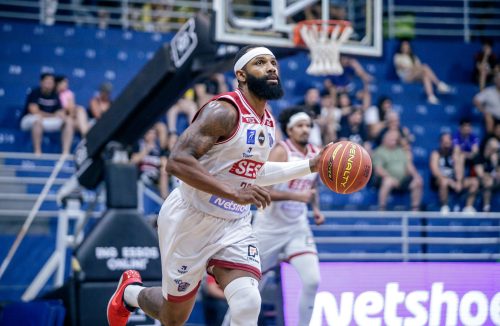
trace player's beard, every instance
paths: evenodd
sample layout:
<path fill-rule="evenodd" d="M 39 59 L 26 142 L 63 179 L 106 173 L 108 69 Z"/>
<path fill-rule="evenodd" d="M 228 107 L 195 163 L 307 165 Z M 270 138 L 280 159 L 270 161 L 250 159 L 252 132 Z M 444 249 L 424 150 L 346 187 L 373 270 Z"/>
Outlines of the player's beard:
<path fill-rule="evenodd" d="M 250 74 L 247 74 L 247 83 L 249 91 L 259 98 L 268 100 L 272 100 L 281 98 L 284 94 L 279 77 L 277 77 L 278 84 L 269 84 L 268 81 L 267 76 L 260 78 L 254 76 Z"/>

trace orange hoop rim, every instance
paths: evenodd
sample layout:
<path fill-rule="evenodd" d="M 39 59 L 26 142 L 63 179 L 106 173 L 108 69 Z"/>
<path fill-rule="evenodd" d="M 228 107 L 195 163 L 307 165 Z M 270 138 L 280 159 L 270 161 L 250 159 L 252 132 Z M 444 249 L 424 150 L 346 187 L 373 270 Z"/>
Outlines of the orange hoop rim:
<path fill-rule="evenodd" d="M 323 20 L 317 19 L 315 20 L 305 20 L 298 22 L 294 28 L 293 33 L 293 43 L 297 46 L 306 46 L 305 42 L 304 42 L 300 33 L 300 29 L 304 26 L 313 27 L 328 25 L 328 32 L 331 32 L 335 26 L 340 26 L 341 28 L 340 32 L 342 32 L 346 27 L 351 26 L 351 22 L 344 20 Z"/>

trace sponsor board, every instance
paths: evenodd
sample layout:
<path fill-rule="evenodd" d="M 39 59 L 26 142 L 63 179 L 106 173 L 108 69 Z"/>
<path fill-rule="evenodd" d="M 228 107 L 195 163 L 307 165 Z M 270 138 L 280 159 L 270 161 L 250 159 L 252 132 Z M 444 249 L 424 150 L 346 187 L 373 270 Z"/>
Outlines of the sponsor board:
<path fill-rule="evenodd" d="M 500 325 L 500 264 L 493 263 L 330 263 L 320 263 L 321 282 L 318 289 L 310 325 L 436 325 Z M 281 264 L 281 271 L 285 325 L 297 325 L 301 282 L 299 276 L 289 264 Z"/>

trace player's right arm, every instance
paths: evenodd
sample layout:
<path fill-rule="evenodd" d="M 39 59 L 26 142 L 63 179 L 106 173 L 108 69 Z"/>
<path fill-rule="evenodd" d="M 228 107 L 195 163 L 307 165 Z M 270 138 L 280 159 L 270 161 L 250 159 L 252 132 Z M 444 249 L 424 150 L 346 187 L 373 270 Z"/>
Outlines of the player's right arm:
<path fill-rule="evenodd" d="M 221 101 L 214 101 L 205 106 L 196 119 L 180 136 L 172 150 L 167 167 L 167 172 L 177 177 L 184 182 L 193 187 L 200 190 L 214 195 L 232 200 L 239 204 L 254 204 L 259 207 L 265 207 L 270 204 L 271 200 L 269 193 L 266 189 L 258 186 L 252 186 L 244 188 L 235 188 L 228 184 L 222 182 L 214 177 L 202 166 L 198 160 L 212 148 L 218 140 L 228 138 L 238 123 L 238 114 L 235 108 L 231 104 Z"/>
<path fill-rule="evenodd" d="M 301 192 L 279 191 L 269 187 L 269 189 L 272 201 L 280 201 L 287 200 L 298 201 L 302 202 L 309 203 L 313 197 L 315 190 L 311 189 L 306 190 Z M 268 161 L 275 162 L 287 162 L 288 158 L 287 151 L 281 143 L 279 143 L 275 146 L 274 146 L 270 153 Z"/>

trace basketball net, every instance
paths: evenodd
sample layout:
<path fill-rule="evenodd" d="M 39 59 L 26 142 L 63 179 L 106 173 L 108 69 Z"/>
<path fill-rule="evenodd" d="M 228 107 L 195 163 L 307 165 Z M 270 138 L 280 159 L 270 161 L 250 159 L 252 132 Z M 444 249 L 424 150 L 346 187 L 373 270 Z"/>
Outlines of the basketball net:
<path fill-rule="evenodd" d="M 316 76 L 333 75 L 340 75 L 344 72 L 340 62 L 340 46 L 348 40 L 353 31 L 349 22 L 343 21 L 329 21 L 311 20 L 300 22 L 295 29 L 295 36 L 294 41 L 296 45 L 301 45 L 305 44 L 310 50 L 311 56 L 311 63 L 306 71 L 308 74 Z"/>

